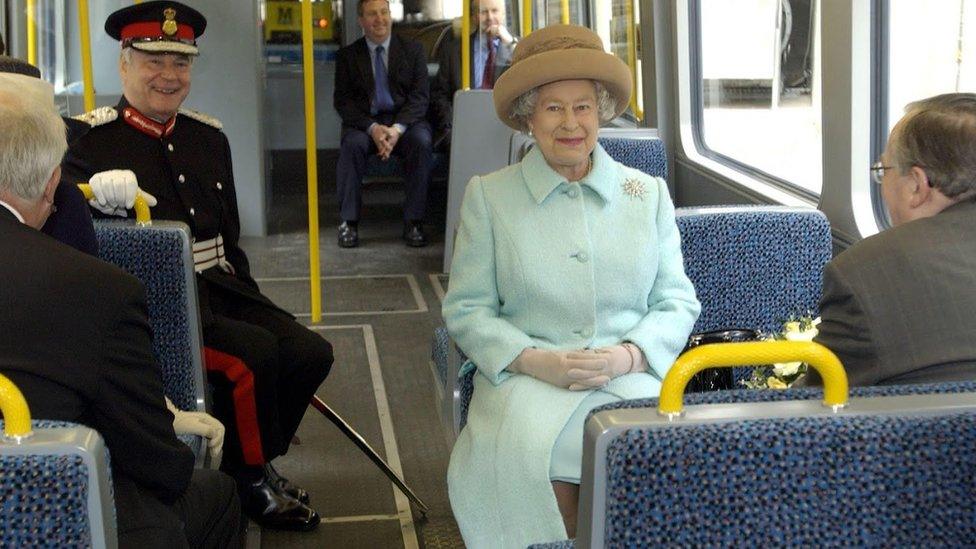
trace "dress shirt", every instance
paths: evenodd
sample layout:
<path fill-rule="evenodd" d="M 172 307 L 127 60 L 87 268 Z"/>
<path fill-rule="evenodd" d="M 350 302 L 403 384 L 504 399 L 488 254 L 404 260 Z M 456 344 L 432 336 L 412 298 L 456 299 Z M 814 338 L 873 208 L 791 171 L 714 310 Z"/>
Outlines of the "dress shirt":
<path fill-rule="evenodd" d="M 484 73 L 485 64 L 488 56 L 487 39 L 487 34 L 478 31 L 478 40 L 473 43 L 474 76 L 472 84 L 472 89 L 480 89 L 482 86 L 482 81 Z M 498 56 L 498 49 L 501 45 L 499 36 L 492 39 L 492 44 Z"/>
<path fill-rule="evenodd" d="M 24 217 L 12 206 L 4 201 L 0 200 L 0 206 L 4 207 L 15 215 L 15 216 L 22 224 L 26 224 Z"/>
<path fill-rule="evenodd" d="M 389 72 L 389 51 L 392 33 L 381 43 L 375 43 L 367 38 L 365 40 L 369 51 L 370 61 L 370 65 L 373 69 L 374 83 L 376 78 L 374 61 L 377 47 L 382 46 L 383 50 L 381 54 L 384 66 L 385 66 Z M 402 124 L 396 123 L 392 126 L 397 128 L 401 135 L 408 129 Z M 376 124 L 375 122 L 367 128 L 367 133 L 371 135 L 371 131 Z"/>

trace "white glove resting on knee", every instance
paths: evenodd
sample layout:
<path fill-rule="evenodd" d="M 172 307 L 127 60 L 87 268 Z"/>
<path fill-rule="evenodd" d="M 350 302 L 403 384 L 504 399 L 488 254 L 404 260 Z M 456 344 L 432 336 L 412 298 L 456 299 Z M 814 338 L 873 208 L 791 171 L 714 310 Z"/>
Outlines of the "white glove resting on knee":
<path fill-rule="evenodd" d="M 136 176 L 131 170 L 109 170 L 94 174 L 89 181 L 94 198 L 89 201 L 89 205 L 107 215 L 126 216 L 126 210 L 133 207 L 137 195 L 141 194 L 150 206 L 154 206 L 158 203 L 155 197 L 139 188 Z"/>
<path fill-rule="evenodd" d="M 186 434 L 198 435 L 205 438 L 211 457 L 211 468 L 218 469 L 222 455 L 222 447 L 225 433 L 225 429 L 222 423 L 212 416 L 204 412 L 194 412 L 178 410 L 168 397 L 165 400 L 167 408 L 174 414 L 173 428 L 177 435 Z"/>

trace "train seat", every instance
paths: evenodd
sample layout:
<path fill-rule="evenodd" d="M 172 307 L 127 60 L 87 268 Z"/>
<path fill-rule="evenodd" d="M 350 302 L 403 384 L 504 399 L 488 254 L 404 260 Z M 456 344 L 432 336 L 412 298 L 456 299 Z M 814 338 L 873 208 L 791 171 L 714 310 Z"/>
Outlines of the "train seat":
<path fill-rule="evenodd" d="M 681 208 L 676 209 L 676 221 L 682 237 L 682 248 L 686 272 L 694 285 L 703 308 L 694 329 L 695 333 L 734 329 L 752 329 L 770 333 L 779 330 L 784 320 L 792 315 L 815 314 L 820 296 L 822 271 L 831 254 L 831 240 L 829 222 L 823 213 L 813 209 L 778 206 L 729 206 L 723 207 Z M 466 422 L 467 408 L 473 389 L 473 371 L 458 375 L 465 359 L 462 352 L 449 340 L 445 327 L 437 327 L 432 344 L 432 359 L 439 413 L 450 444 Z M 736 381 L 749 376 L 750 369 L 736 368 Z"/>
<path fill-rule="evenodd" d="M 117 533 L 108 452 L 100 435 L 90 428 L 73 423 L 43 420 L 31 421 L 33 435 L 18 443 L 8 440 L 0 441 L 0 547 L 76 547 L 111 548 L 117 546 Z"/>
<path fill-rule="evenodd" d="M 188 226 L 180 222 L 155 221 L 149 226 L 143 227 L 127 221 L 101 220 L 94 222 L 100 258 L 116 265 L 137 278 L 145 285 L 150 321 L 153 333 L 153 351 L 161 369 L 165 393 L 179 410 L 206 411 L 206 389 L 202 353 L 202 337 L 197 297 L 195 274 Z M 203 465 L 207 447 L 201 437 L 193 435 L 182 435 L 181 439 L 193 449 L 199 466 Z"/>
<path fill-rule="evenodd" d="M 852 388 L 848 406 L 836 412 L 821 404 L 821 389 L 719 391 L 685 395 L 685 414 L 672 422 L 657 413 L 657 399 L 622 402 L 595 410 L 587 419 L 577 547 L 744 545 L 827 545 L 913 546 L 965 544 L 976 536 L 976 463 L 970 458 L 976 449 L 976 382 Z M 541 549 L 573 547 L 572 541 L 532 546 Z"/>

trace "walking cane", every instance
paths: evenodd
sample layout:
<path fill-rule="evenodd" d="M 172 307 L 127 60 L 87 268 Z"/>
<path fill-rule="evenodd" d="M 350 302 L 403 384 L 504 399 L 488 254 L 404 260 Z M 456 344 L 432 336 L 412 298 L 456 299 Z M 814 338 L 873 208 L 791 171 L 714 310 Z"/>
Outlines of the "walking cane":
<path fill-rule="evenodd" d="M 322 400 L 317 395 L 313 395 L 310 404 L 328 419 L 360 449 L 408 498 L 416 504 L 422 516 L 426 516 L 429 509 L 427 505 L 408 487 L 404 481 L 354 429 Z"/>

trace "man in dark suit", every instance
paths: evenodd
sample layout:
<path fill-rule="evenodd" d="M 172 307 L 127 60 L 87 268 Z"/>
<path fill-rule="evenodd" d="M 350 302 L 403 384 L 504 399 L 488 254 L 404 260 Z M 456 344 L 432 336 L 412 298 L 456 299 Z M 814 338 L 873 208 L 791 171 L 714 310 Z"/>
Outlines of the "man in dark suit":
<path fill-rule="evenodd" d="M 90 255 L 97 255 L 97 244 L 90 212 L 82 193 L 75 185 L 58 185 L 54 200 L 54 206 L 51 214 L 41 230 L 56 239 Z M 19 74 L 39 79 L 41 75 L 37 67 L 18 59 L 0 54 L 0 74 Z M 69 118 L 63 118 L 67 131 L 68 144 L 72 143 L 85 133 L 89 127 L 86 123 Z"/>
<path fill-rule="evenodd" d="M 471 57 L 470 70 L 470 85 L 472 89 L 492 89 L 496 80 L 511 64 L 511 59 L 517 40 L 506 27 L 506 10 L 504 0 L 471 0 L 470 13 L 472 32 L 470 36 Z M 461 42 L 458 28 L 439 46 L 438 55 L 439 68 L 431 90 L 431 109 L 435 123 L 435 134 L 438 142 L 448 141 L 453 119 L 453 99 L 455 92 L 461 89 Z"/>
<path fill-rule="evenodd" d="M 820 306 L 822 319 L 816 341 L 833 350 L 842 361 L 852 385 L 902 384 L 976 379 L 976 340 L 973 336 L 973 313 L 976 307 L 976 94 L 954 92 L 909 104 L 904 117 L 894 126 L 881 159 L 870 169 L 879 185 L 894 227 L 859 242 L 829 262 L 824 273 L 824 293 Z M 820 383 L 819 377 L 812 373 L 809 383 Z"/>
<path fill-rule="evenodd" d="M 340 153 L 337 168 L 337 188 L 342 222 L 339 228 L 338 243 L 341 247 L 358 247 L 358 228 L 362 199 L 362 182 L 366 172 L 367 155 L 374 153 L 386 160 L 393 154 L 401 158 L 406 178 L 403 239 L 408 246 L 421 247 L 428 243 L 421 224 L 425 214 L 432 161 L 431 129 L 425 118 L 428 108 L 427 65 L 422 45 L 392 34 L 388 0 L 357 0 L 358 19 L 365 36 L 338 51 L 333 105 L 343 120 Z"/>
<path fill-rule="evenodd" d="M 92 126 L 86 135 L 71 145 L 65 162 L 66 182 L 90 182 L 95 198 L 92 203 L 96 216 L 127 215 L 138 193 L 145 194 L 154 218 L 186 222 L 194 239 L 193 247 L 208 379 L 213 386 L 213 413 L 227 428 L 222 469 L 236 478 L 245 512 L 263 527 L 304 531 L 316 528 L 321 518 L 309 504 L 309 494 L 277 473 L 270 461 L 286 453 L 313 395 L 329 372 L 334 359 L 330 343 L 301 324 L 263 295 L 250 273 L 248 258 L 239 243 L 240 225 L 229 142 L 216 119 L 181 107 L 190 90 L 193 60 L 199 52 L 196 41 L 206 29 L 206 19 L 196 10 L 175 1 L 152 1 L 125 7 L 108 16 L 104 30 L 122 44 L 119 65 L 123 96 L 117 106 L 99 108 L 85 116 Z"/>
<path fill-rule="evenodd" d="M 151 335 L 143 286 L 134 278 L 108 264 L 62 244 L 39 231 L 51 211 L 61 172 L 59 164 L 66 148 L 64 125 L 54 108 L 52 86 L 38 79 L 27 78 L 13 82 L 7 74 L 0 77 L 0 150 L 0 256 L 0 279 L 4 280 L 0 322 L 0 373 L 10 378 L 24 394 L 35 418 L 76 421 L 99 431 L 110 451 L 120 547 L 240 547 L 242 542 L 240 509 L 233 480 L 219 472 L 193 469 L 192 451 L 175 437 L 173 416 L 165 407 L 161 377 L 151 349 Z"/>

